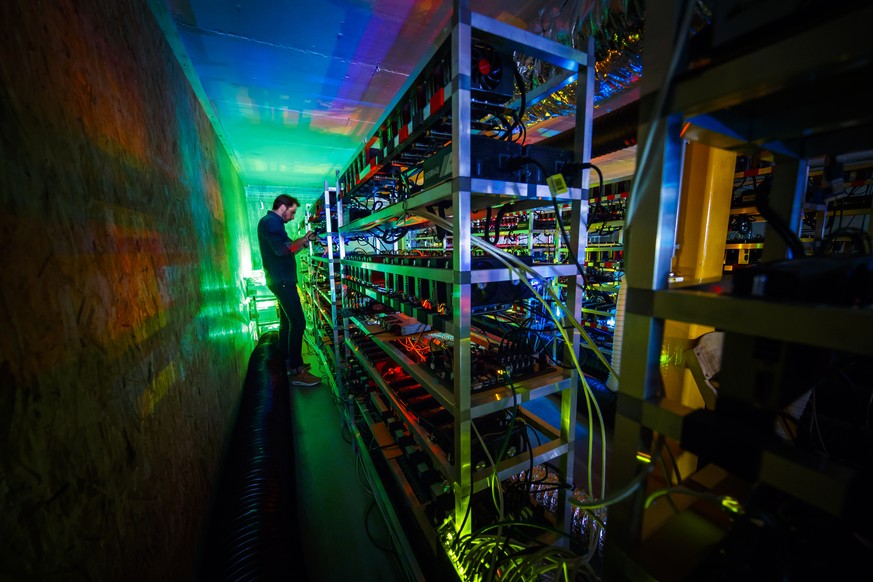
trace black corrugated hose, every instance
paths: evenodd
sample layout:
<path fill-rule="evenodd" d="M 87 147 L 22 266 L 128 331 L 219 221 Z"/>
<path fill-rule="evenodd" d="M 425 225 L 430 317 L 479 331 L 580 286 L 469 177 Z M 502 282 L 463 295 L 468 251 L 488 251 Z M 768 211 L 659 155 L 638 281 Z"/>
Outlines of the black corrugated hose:
<path fill-rule="evenodd" d="M 250 358 L 237 422 L 229 444 L 206 539 L 201 572 L 203 581 L 294 580 L 309 580 L 303 556 L 299 533 L 288 381 L 277 346 L 278 333 L 274 331 L 262 335 Z"/>

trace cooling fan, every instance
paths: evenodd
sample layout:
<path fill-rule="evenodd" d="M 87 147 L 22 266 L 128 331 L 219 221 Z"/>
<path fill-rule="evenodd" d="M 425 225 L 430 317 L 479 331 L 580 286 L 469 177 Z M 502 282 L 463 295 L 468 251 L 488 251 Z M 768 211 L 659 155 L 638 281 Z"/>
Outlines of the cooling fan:
<path fill-rule="evenodd" d="M 475 99 L 495 104 L 503 104 L 513 96 L 513 88 L 514 80 L 511 68 L 514 64 L 511 55 L 501 53 L 488 44 L 474 41 L 471 47 L 472 64 L 471 71 L 471 89 Z"/>

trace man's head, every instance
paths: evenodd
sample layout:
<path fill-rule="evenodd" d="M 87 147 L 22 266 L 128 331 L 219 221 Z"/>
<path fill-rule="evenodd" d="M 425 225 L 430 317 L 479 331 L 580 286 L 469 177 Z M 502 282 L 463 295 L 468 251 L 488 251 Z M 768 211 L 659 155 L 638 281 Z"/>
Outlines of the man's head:
<path fill-rule="evenodd" d="M 299 201 L 294 197 L 284 194 L 280 194 L 274 201 L 272 210 L 280 216 L 285 223 L 293 220 L 297 209 L 299 206 Z"/>

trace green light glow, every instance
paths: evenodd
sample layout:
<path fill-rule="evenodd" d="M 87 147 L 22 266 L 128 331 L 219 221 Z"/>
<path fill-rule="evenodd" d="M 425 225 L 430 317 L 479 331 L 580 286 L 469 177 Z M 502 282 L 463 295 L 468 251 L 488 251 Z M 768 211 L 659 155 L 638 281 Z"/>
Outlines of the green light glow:
<path fill-rule="evenodd" d="M 255 5 L 216 4 L 206 0 L 169 0 L 170 9 L 186 59 L 195 70 L 205 110 L 215 112 L 213 122 L 238 161 L 243 179 L 248 185 L 318 187 L 346 165 L 384 113 L 386 107 L 450 18 L 451 3 L 389 3 L 382 6 L 356 2 L 309 2 L 303 10 L 273 10 Z"/>

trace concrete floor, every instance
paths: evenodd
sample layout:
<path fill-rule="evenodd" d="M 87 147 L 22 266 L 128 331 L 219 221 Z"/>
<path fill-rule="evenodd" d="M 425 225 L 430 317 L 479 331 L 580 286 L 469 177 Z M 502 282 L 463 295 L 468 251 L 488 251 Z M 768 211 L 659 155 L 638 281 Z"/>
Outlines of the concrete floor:
<path fill-rule="evenodd" d="M 339 411 L 334 404 L 329 384 L 324 381 L 320 386 L 309 388 L 291 387 L 291 400 L 300 526 L 310 580 L 326 581 L 397 582 L 404 580 L 401 570 L 390 553 L 378 548 L 368 536 L 364 521 L 366 516 L 370 534 L 380 546 L 389 547 L 386 527 L 377 506 L 369 510 L 374 498 L 365 489 L 356 469 L 356 460 L 348 432 L 342 430 Z M 334 371 L 321 371 L 318 360 L 304 345 L 304 360 L 312 365 L 312 373 L 325 378 Z"/>

